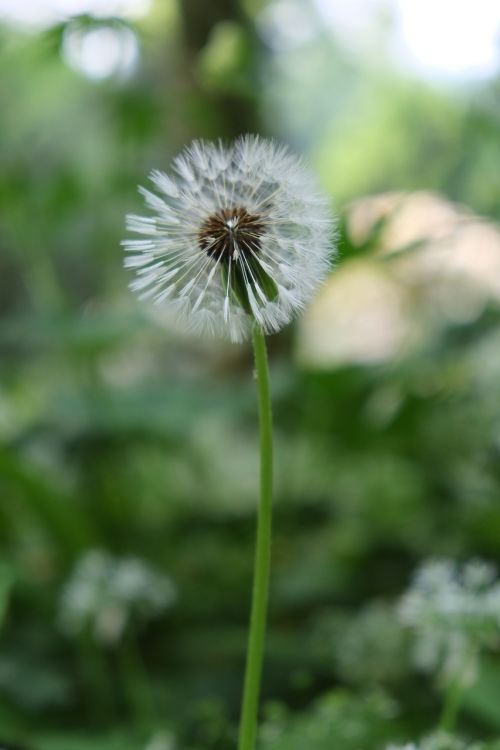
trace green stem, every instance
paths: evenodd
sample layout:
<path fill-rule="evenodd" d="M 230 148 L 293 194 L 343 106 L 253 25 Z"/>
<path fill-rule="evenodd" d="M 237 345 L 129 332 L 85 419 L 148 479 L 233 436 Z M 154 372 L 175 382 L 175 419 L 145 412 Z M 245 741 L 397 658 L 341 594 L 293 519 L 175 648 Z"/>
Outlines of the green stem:
<path fill-rule="evenodd" d="M 113 690 L 106 655 L 93 641 L 88 632 L 81 634 L 78 642 L 79 650 L 79 666 L 84 686 L 88 699 L 89 718 L 97 719 L 98 724 L 107 725 L 113 717 L 115 709 L 113 698 Z"/>
<path fill-rule="evenodd" d="M 445 732 L 452 732 L 456 724 L 464 689 L 459 680 L 456 680 L 450 687 L 447 692 L 442 712 L 439 723 L 439 729 Z"/>
<path fill-rule="evenodd" d="M 121 678 L 127 702 L 132 713 L 135 726 L 138 731 L 148 730 L 155 726 L 157 718 L 157 713 L 152 689 L 147 671 L 134 633 L 125 634 L 122 642 L 118 646 L 117 654 Z"/>
<path fill-rule="evenodd" d="M 466 688 L 465 680 L 467 672 L 470 667 L 470 661 L 474 658 L 474 654 L 470 653 L 465 657 L 463 668 L 451 683 L 447 691 L 439 723 L 439 729 L 450 733 L 454 730 Z"/>
<path fill-rule="evenodd" d="M 266 346 L 263 331 L 255 324 L 253 332 L 253 342 L 257 380 L 260 430 L 260 500 L 258 512 L 256 544 L 250 627 L 239 736 L 238 750 L 254 750 L 257 728 L 257 718 L 264 646 L 266 626 L 271 553 L 272 505 L 272 416 Z"/>

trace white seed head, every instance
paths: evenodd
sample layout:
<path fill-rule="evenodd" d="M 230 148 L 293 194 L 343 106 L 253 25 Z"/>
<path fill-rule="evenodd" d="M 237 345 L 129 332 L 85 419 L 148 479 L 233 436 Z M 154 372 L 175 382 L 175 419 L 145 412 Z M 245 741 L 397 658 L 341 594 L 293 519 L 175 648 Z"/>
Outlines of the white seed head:
<path fill-rule="evenodd" d="M 149 175 L 159 195 L 144 188 L 139 188 L 153 214 L 148 217 L 127 215 L 127 228 L 143 238 L 123 241 L 127 254 L 124 266 L 134 269 L 136 276 L 130 287 L 141 296 L 167 305 L 186 326 L 201 333 L 228 337 L 233 341 L 241 341 L 249 335 L 254 320 L 266 333 L 278 331 L 305 305 L 327 274 L 334 256 L 334 222 L 326 199 L 318 190 L 312 177 L 299 159 L 285 147 L 255 136 L 242 136 L 228 147 L 196 140 L 174 159 L 171 177 L 156 170 Z"/>

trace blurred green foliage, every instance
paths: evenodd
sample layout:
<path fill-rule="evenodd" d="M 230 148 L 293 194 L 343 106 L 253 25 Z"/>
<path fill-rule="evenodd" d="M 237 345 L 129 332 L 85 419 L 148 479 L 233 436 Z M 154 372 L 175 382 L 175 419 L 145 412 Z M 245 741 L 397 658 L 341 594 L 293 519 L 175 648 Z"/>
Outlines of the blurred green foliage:
<path fill-rule="evenodd" d="M 338 208 L 361 193 L 432 187 L 494 219 L 500 218 L 498 81 L 457 95 L 350 58 L 327 33 L 290 51 L 271 46 L 259 36 L 258 16 L 264 3 L 188 0 L 155 4 L 149 15 L 137 22 L 81 16 L 33 35 L 7 26 L 0 27 L 0 362 L 0 741 L 38 750 L 167 750 L 225 750 L 234 747 L 246 638 L 252 563 L 257 462 L 255 405 L 249 350 L 183 338 L 131 298 L 121 258 L 124 213 L 139 209 L 136 187 L 152 168 L 166 169 L 172 155 L 191 137 L 229 137 L 249 129 L 277 136 L 308 152 Z M 441 703 L 440 688 L 411 668 L 407 635 L 399 628 L 393 606 L 420 560 L 432 556 L 500 558 L 500 350 L 498 305 L 490 301 L 472 321 L 434 323 L 418 347 L 382 364 L 348 364 L 319 371 L 294 363 L 294 329 L 270 340 L 276 431 L 276 514 L 272 593 L 263 701 L 270 706 L 260 742 L 263 750 L 376 748 L 429 733 L 435 726 Z M 107 649 L 62 632 L 58 621 L 62 588 L 83 552 L 93 549 L 140 557 L 176 583 L 178 603 L 119 647 Z M 71 30 L 122 25 L 136 33 L 141 57 L 133 75 L 92 81 L 71 68 L 60 53 Z M 500 731 L 494 708 L 500 677 L 499 653 L 490 653 L 487 668 L 465 704 L 462 732 L 488 738 Z M 342 265 L 375 252 L 376 240 L 359 245 L 344 226 L 340 244 Z"/>

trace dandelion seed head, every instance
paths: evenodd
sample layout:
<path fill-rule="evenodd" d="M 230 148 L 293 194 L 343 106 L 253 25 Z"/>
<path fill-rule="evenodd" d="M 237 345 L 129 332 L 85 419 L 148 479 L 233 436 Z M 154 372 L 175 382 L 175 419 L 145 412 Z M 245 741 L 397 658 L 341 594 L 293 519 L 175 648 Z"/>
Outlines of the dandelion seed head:
<path fill-rule="evenodd" d="M 149 175 L 155 191 L 139 188 L 152 215 L 146 216 L 127 215 L 127 229 L 142 237 L 123 241 L 127 253 L 125 265 L 136 273 L 130 287 L 142 297 L 166 306 L 188 327 L 203 334 L 224 336 L 238 342 L 248 337 L 254 320 L 267 333 L 278 331 L 307 303 L 328 272 L 334 255 L 335 226 L 327 200 L 316 187 L 314 180 L 300 160 L 285 147 L 255 136 L 244 136 L 236 140 L 230 147 L 196 140 L 174 159 L 170 176 L 156 170 Z"/>

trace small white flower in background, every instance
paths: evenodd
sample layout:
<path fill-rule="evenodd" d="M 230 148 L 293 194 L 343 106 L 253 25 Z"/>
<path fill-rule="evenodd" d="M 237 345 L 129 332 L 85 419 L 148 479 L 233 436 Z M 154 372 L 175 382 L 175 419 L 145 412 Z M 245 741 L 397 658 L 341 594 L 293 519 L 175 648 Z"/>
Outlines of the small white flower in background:
<path fill-rule="evenodd" d="M 345 624 L 333 632 L 333 647 L 336 666 L 340 676 L 349 682 L 354 682 L 360 685 L 377 685 L 398 682 L 404 674 L 409 671 L 408 646 L 409 635 L 395 616 L 394 607 L 379 601 L 373 601 L 363 608 Z"/>
<path fill-rule="evenodd" d="M 150 175 L 158 195 L 140 187 L 152 217 L 127 216 L 127 230 L 143 235 L 142 239 L 123 241 L 128 253 L 124 264 L 137 272 L 131 287 L 143 298 L 151 298 L 157 303 L 163 303 L 189 328 L 203 334 L 225 336 L 236 342 L 248 337 L 254 320 L 267 333 L 279 330 L 308 302 L 328 272 L 333 255 L 333 222 L 327 200 L 318 190 L 312 177 L 299 159 L 285 147 L 255 136 L 243 136 L 228 147 L 196 140 L 174 159 L 172 176 L 156 170 Z"/>
<path fill-rule="evenodd" d="M 459 737 L 443 732 L 439 731 L 425 737 L 418 743 L 413 742 L 399 745 L 391 744 L 386 747 L 386 750 L 487 750 L 487 747 L 481 743 L 466 743 Z"/>
<path fill-rule="evenodd" d="M 495 647 L 500 643 L 500 584 L 496 579 L 496 571 L 492 566 L 480 561 L 472 561 L 460 566 L 450 560 L 436 560 L 424 564 L 417 572 L 410 588 L 401 600 L 399 611 L 402 623 L 414 629 L 416 638 L 415 659 L 418 666 L 427 671 L 439 669 L 445 680 L 460 678 L 465 685 L 473 682 L 477 674 L 479 654 L 482 648 Z"/>
<path fill-rule="evenodd" d="M 144 748 L 144 750 L 175 750 L 176 744 L 173 735 L 164 731 L 155 734 L 150 740 Z"/>
<path fill-rule="evenodd" d="M 129 623 L 145 622 L 161 613 L 174 603 L 176 596 L 175 585 L 166 577 L 158 573 L 140 559 L 132 557 L 116 558 L 101 550 L 90 550 L 78 561 L 63 589 L 60 602 L 59 622 L 62 629 L 69 635 L 73 635 L 89 631 L 96 641 L 105 645 L 112 645 L 120 640 Z"/>

